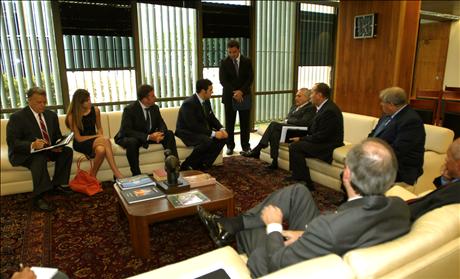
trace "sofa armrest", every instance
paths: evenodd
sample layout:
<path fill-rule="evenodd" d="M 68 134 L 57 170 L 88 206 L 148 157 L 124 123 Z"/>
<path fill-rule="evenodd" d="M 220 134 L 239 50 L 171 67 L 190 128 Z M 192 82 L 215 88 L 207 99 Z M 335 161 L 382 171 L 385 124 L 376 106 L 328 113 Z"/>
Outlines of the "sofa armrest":
<path fill-rule="evenodd" d="M 249 270 L 246 266 L 246 264 L 232 247 L 228 246 L 221 248 L 180 262 L 172 264 L 147 272 L 131 277 L 130 279 L 166 278 L 170 279 L 189 278 L 195 278 L 204 275 L 220 268 L 224 269 L 231 278 L 250 278 L 250 274 Z"/>
<path fill-rule="evenodd" d="M 417 195 L 407 190 L 401 186 L 397 185 L 396 185 L 392 187 L 384 194 L 387 196 L 394 196 L 399 197 L 405 201 L 412 199 L 417 198 Z"/>
<path fill-rule="evenodd" d="M 261 278 L 267 279 L 286 278 L 355 278 L 354 274 L 350 267 L 337 255 L 333 254 L 328 255 L 301 262 L 291 266 L 287 267 L 275 272 Z"/>

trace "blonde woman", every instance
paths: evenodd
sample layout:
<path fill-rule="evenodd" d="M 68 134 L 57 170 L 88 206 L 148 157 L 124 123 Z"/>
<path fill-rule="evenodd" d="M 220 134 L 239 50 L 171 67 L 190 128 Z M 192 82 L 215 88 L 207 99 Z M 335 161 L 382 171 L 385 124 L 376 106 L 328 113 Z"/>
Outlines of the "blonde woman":
<path fill-rule="evenodd" d="M 74 94 L 66 116 L 66 126 L 74 132 L 74 137 L 73 146 L 74 150 L 84 154 L 94 159 L 93 167 L 90 171 L 90 174 L 95 177 L 105 157 L 109 165 L 113 172 L 115 178 L 122 178 L 123 176 L 115 164 L 111 143 L 109 139 L 103 136 L 103 130 L 101 124 L 100 110 L 91 104 L 90 95 L 88 91 L 84 89 L 77 89 Z"/>

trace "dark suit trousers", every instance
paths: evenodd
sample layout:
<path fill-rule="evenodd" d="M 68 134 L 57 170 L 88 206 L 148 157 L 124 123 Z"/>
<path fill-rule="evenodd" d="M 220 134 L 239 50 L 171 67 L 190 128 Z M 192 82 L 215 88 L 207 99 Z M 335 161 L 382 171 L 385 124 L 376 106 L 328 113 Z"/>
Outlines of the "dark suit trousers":
<path fill-rule="evenodd" d="M 212 166 L 215 160 L 223 148 L 227 140 L 219 140 L 215 138 L 211 138 L 205 135 L 195 135 L 200 144 L 194 146 L 192 153 L 187 157 L 183 163 L 185 165 L 190 166 L 194 169 L 199 169 L 205 165 L 208 167 Z"/>
<path fill-rule="evenodd" d="M 280 140 L 282 127 L 286 125 L 285 124 L 277 122 L 271 122 L 267 128 L 260 141 L 259 144 L 263 148 L 267 147 L 269 143 L 270 145 L 270 154 L 272 159 L 277 159 L 279 154 L 279 142 Z"/>
<path fill-rule="evenodd" d="M 248 266 L 253 274 L 265 274 L 269 273 L 266 261 L 267 255 L 265 252 L 265 244 L 267 236 L 265 229 L 265 225 L 261 219 L 260 215 L 264 207 L 271 204 L 280 208 L 283 214 L 283 219 L 289 224 L 289 230 L 305 230 L 305 226 L 320 213 L 313 199 L 309 190 L 302 184 L 295 184 L 279 190 L 266 197 L 264 201 L 248 211 L 242 214 L 244 226 L 244 230 L 237 234 L 237 240 L 238 252 L 248 254 Z"/>
<path fill-rule="evenodd" d="M 292 177 L 298 180 L 306 181 L 308 185 L 312 183 L 310 175 L 309 169 L 306 163 L 306 158 L 316 158 L 320 159 L 324 161 L 330 161 L 332 154 L 333 148 L 326 146 L 322 144 L 313 143 L 301 140 L 301 141 L 291 143 L 289 146 L 289 155 L 290 169 L 292 172 Z"/>
<path fill-rule="evenodd" d="M 68 147 L 63 147 L 62 152 L 45 151 L 33 154 L 24 162 L 23 166 L 29 168 L 32 174 L 33 186 L 33 195 L 36 197 L 47 191 L 51 190 L 56 185 L 63 185 L 68 184 L 71 168 L 73 156 L 73 150 Z M 55 162 L 55 169 L 52 181 L 50 178 L 47 166 L 48 159 Z"/>
<path fill-rule="evenodd" d="M 227 147 L 233 150 L 235 146 L 234 137 L 234 130 L 236 118 L 236 111 L 233 109 L 232 102 L 228 102 L 224 104 L 225 112 L 225 128 L 228 134 Z M 250 119 L 250 110 L 241 110 L 243 111 L 238 111 L 240 123 L 240 134 L 241 146 L 245 150 L 250 148 L 249 138 L 250 140 L 250 129 L 249 125 Z"/>
<path fill-rule="evenodd" d="M 126 149 L 126 154 L 130 167 L 133 176 L 141 174 L 141 171 L 139 165 L 139 148 L 142 146 L 147 149 L 149 144 L 156 144 L 156 142 L 150 141 L 143 143 L 137 139 L 133 137 L 125 137 L 120 139 L 117 143 L 121 146 Z M 160 143 L 161 143 L 164 149 L 170 149 L 175 156 L 178 156 L 174 134 L 172 131 L 168 130 L 168 131 L 164 133 L 165 137 Z"/>

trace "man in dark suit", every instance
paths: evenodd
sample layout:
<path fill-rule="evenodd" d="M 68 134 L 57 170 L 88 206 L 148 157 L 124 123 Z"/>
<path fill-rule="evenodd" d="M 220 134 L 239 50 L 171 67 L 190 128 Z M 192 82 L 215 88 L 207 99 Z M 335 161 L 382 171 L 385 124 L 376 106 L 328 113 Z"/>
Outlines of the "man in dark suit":
<path fill-rule="evenodd" d="M 210 168 L 222 149 L 226 142 L 228 135 L 224 128 L 214 114 L 209 100 L 213 92 L 212 82 L 207 79 L 202 79 L 197 81 L 196 86 L 196 94 L 186 99 L 181 106 L 176 125 L 176 136 L 180 138 L 187 146 L 194 146 L 193 151 L 181 165 L 181 170 L 194 169 L 206 170 Z"/>
<path fill-rule="evenodd" d="M 442 175 L 434 180 L 434 183 L 437 187 L 437 189 L 420 198 L 408 201 L 411 213 L 412 220 L 415 220 L 427 212 L 439 207 L 449 204 L 456 203 L 460 203 L 460 138 L 457 138 L 450 146 L 447 152 L 446 161 L 443 167 Z"/>
<path fill-rule="evenodd" d="M 250 126 L 251 92 L 251 85 L 253 81 L 253 69 L 250 59 L 241 55 L 239 42 L 234 40 L 230 40 L 227 45 L 228 57 L 221 61 L 219 72 L 219 76 L 220 82 L 223 86 L 222 101 L 225 111 L 225 126 L 228 134 L 227 147 L 227 155 L 231 155 L 235 146 L 234 137 L 234 129 L 236 117 L 236 111 L 238 111 L 240 123 L 240 138 L 243 151 L 250 151 L 250 145 L 249 141 L 250 137 Z"/>
<path fill-rule="evenodd" d="M 343 145 L 343 137 L 344 133 L 343 126 L 343 119 L 342 112 L 330 98 L 330 90 L 329 86 L 323 83 L 317 83 L 312 87 L 311 101 L 316 107 L 317 111 L 315 116 L 306 136 L 299 138 L 292 138 L 293 142 L 289 147 L 289 155 L 290 169 L 292 172 L 292 176 L 285 179 L 289 180 L 300 181 L 305 184 L 310 190 L 314 190 L 314 186 L 310 176 L 309 170 L 307 166 L 305 158 L 317 158 L 326 162 L 332 162 L 332 154 L 334 149 Z"/>
<path fill-rule="evenodd" d="M 149 144 L 156 144 L 161 143 L 165 149 L 170 149 L 172 155 L 178 156 L 174 134 L 170 129 L 169 131 L 156 104 L 155 106 L 156 97 L 152 86 L 148 85 L 141 85 L 138 89 L 137 94 L 138 100 L 124 108 L 120 129 L 114 138 L 116 143 L 126 149 L 126 153 L 130 168 L 133 176 L 141 173 L 139 165 L 139 148 L 142 147 L 148 150 Z"/>
<path fill-rule="evenodd" d="M 342 180 L 349 197 L 348 201 L 339 207 L 337 212 L 320 215 L 309 190 L 300 184 L 295 184 L 274 192 L 260 204 L 239 216 L 227 218 L 220 218 L 199 207 L 198 212 L 202 221 L 207 227 L 214 242 L 218 245 L 225 245 L 236 235 L 238 250 L 247 254 L 249 258 L 247 264 L 253 277 L 258 277 L 305 260 L 333 253 L 341 256 L 353 249 L 372 246 L 391 240 L 408 232 L 411 225 L 409 208 L 400 197 L 387 197 L 383 194 L 394 184 L 397 170 L 397 162 L 393 151 L 384 141 L 377 139 L 368 139 L 350 149 L 347 156 Z M 283 221 L 288 224 L 289 230 L 283 230 Z"/>
<path fill-rule="evenodd" d="M 32 174 L 33 184 L 33 205 L 36 210 L 45 211 L 52 211 L 56 208 L 52 203 L 44 200 L 44 193 L 54 188 L 65 193 L 71 192 L 71 190 L 62 186 L 68 184 L 71 169 L 73 150 L 68 147 L 63 147 L 32 153 L 45 147 L 55 144 L 62 136 L 59 126 L 58 118 L 55 112 L 46 109 L 47 100 L 45 89 L 34 87 L 27 90 L 27 96 L 29 105 L 21 110 L 12 114 L 7 125 L 7 134 L 8 154 L 10 163 L 14 166 L 23 166 L 29 168 Z M 55 171 L 52 181 L 50 178 L 47 167 L 47 160 L 55 161 Z"/>
<path fill-rule="evenodd" d="M 423 122 L 418 113 L 407 105 L 407 97 L 405 92 L 402 88 L 396 87 L 391 87 L 381 91 L 379 97 L 380 97 L 382 110 L 384 114 L 380 119 L 374 130 L 369 135 L 369 137 L 377 137 L 382 139 L 391 145 L 398 159 L 398 173 L 396 181 L 405 183 L 409 185 L 414 185 L 418 177 L 423 174 L 425 136 L 425 132 Z"/>
<path fill-rule="evenodd" d="M 309 102 L 311 91 L 306 88 L 300 88 L 295 95 L 295 105 L 292 106 L 283 124 L 275 121 L 271 122 L 264 133 L 258 145 L 253 149 L 247 152 L 242 153 L 243 156 L 248 157 L 259 158 L 261 149 L 266 148 L 270 143 L 270 155 L 272 159 L 272 163 L 268 167 L 268 169 L 278 169 L 278 162 L 279 146 L 282 128 L 284 126 L 311 126 L 312 121 L 316 113 L 316 108 Z"/>

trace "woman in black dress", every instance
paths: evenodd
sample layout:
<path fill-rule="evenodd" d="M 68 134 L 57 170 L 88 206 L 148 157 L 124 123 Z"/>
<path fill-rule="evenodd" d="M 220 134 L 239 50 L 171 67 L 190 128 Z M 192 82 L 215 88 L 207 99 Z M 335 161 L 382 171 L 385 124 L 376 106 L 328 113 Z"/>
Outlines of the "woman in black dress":
<path fill-rule="evenodd" d="M 91 105 L 90 95 L 88 91 L 84 89 L 77 89 L 74 94 L 68 110 L 65 122 L 68 128 L 74 132 L 74 137 L 73 146 L 74 150 L 84 154 L 92 158 L 94 158 L 93 167 L 90 171 L 90 174 L 95 177 L 105 157 L 109 165 L 113 172 L 115 178 L 122 178 L 123 176 L 115 164 L 111 143 L 109 139 L 103 136 L 103 130 L 101 124 L 100 110 L 98 108 Z"/>

